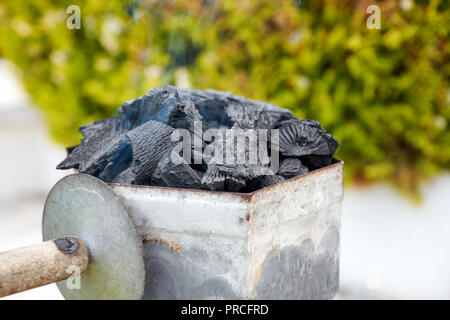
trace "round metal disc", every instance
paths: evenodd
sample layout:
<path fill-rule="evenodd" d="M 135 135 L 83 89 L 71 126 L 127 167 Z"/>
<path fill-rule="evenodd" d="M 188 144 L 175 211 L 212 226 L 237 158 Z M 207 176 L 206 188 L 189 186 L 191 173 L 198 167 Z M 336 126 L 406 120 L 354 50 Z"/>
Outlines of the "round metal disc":
<path fill-rule="evenodd" d="M 79 276 L 81 280 L 78 287 L 75 279 L 57 282 L 58 288 L 66 299 L 141 299 L 144 290 L 145 276 L 142 243 L 128 214 L 118 196 L 102 181 L 92 176 L 83 174 L 73 174 L 63 178 L 54 186 L 48 195 L 44 209 L 43 220 L 43 235 L 44 241 L 69 236 L 77 236 L 85 243 L 89 252 L 89 265 L 87 270 Z"/>

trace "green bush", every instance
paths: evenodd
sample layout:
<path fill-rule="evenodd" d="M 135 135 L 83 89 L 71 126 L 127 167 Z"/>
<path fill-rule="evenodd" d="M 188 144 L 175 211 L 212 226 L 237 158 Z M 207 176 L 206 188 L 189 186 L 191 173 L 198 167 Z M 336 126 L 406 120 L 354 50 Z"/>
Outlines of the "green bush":
<path fill-rule="evenodd" d="M 228 0 L 156 0 L 119 2 L 92 0 L 70 2 L 81 6 L 81 30 L 69 30 L 66 26 L 66 1 L 42 0 L 33 2 L 11 1 L 0 3 L 0 54 L 18 66 L 23 83 L 36 105 L 43 109 L 51 131 L 56 140 L 68 146 L 79 143 L 78 126 L 111 115 L 125 101 L 145 94 L 151 87 L 187 82 L 194 88 L 213 88 L 272 102 L 291 109 L 301 118 L 318 119 L 325 128 L 339 139 L 341 146 L 337 156 L 345 161 L 347 180 L 362 182 L 380 180 L 391 181 L 403 190 L 414 193 L 420 181 L 450 167 L 450 93 L 448 85 L 450 72 L 449 53 L 450 8 L 447 1 L 389 1 L 377 2 L 381 8 L 381 30 L 366 28 L 368 1 L 316 0 L 246 0 L 242 1 Z"/>

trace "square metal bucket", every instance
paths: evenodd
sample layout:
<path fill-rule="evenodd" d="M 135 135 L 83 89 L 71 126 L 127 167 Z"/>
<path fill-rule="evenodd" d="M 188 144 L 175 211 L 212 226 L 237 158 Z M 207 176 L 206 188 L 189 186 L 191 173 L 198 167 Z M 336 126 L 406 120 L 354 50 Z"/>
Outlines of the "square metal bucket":
<path fill-rule="evenodd" d="M 170 188 L 109 184 L 121 198 L 143 240 L 146 275 L 144 299 L 332 299 L 338 290 L 339 268 L 339 238 L 341 207 L 343 196 L 343 161 L 336 161 L 331 165 L 249 194 Z"/>

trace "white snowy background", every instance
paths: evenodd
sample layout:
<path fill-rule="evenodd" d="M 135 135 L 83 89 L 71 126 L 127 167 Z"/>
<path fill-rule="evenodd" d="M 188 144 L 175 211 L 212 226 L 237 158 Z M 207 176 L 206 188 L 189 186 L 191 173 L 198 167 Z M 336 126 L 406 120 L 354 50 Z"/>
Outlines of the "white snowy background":
<path fill-rule="evenodd" d="M 364 188 L 346 188 L 343 206 L 341 240 L 340 291 L 336 299 L 450 299 L 450 174 L 443 174 L 423 186 L 424 203 L 417 207 L 387 186 L 380 184 Z M 65 150 L 51 141 L 48 135 L 41 115 L 28 99 L 8 62 L 0 59 L 0 148 L 2 152 L 0 159 L 0 252 L 40 242 L 42 210 L 48 190 L 66 173 L 55 170 L 56 164 L 65 157 Z M 63 299 L 54 284 L 13 295 L 3 299 Z"/>

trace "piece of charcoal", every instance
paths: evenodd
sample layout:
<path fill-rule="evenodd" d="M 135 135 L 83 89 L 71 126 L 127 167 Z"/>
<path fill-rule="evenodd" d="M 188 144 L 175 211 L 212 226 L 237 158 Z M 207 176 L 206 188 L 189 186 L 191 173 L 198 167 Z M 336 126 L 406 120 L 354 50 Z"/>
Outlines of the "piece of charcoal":
<path fill-rule="evenodd" d="M 285 179 L 285 178 L 279 175 L 263 175 L 265 176 L 261 176 L 249 181 L 248 182 L 246 186 L 243 190 L 245 192 L 252 192 L 266 187 L 280 183 L 286 180 Z"/>
<path fill-rule="evenodd" d="M 106 182 L 111 182 L 120 174 L 130 166 L 133 160 L 132 146 L 129 140 L 126 136 L 122 136 L 122 137 L 116 144 L 111 147 L 111 153 L 104 153 L 104 162 L 107 163 L 104 167 L 103 171 L 96 172 L 95 176 L 102 180 Z M 86 170 L 82 173 L 88 173 Z M 97 163 L 101 164 L 102 162 L 100 161 Z"/>
<path fill-rule="evenodd" d="M 289 179 L 306 173 L 310 171 L 309 170 L 307 166 L 302 164 L 302 162 L 297 158 L 285 158 L 280 161 L 279 169 L 277 174 L 283 176 L 285 179 Z"/>
<path fill-rule="evenodd" d="M 236 192 L 245 187 L 247 181 L 263 175 L 272 175 L 273 173 L 268 167 L 262 166 L 259 164 L 234 164 L 230 165 L 224 164 L 214 164 L 210 163 L 207 170 L 202 178 L 202 184 L 211 190 Z"/>
<path fill-rule="evenodd" d="M 234 116 L 236 121 L 230 130 L 224 131 L 223 147 L 224 153 L 224 159 L 231 159 L 232 164 L 216 163 L 208 163 L 208 169 L 202 179 L 203 184 L 214 190 L 238 191 L 246 186 L 246 181 L 250 180 L 262 175 L 273 174 L 268 167 L 268 164 L 262 166 L 256 158 L 257 163 L 248 163 L 249 159 L 250 148 L 254 148 L 252 151 L 257 155 L 259 138 L 259 133 L 257 129 L 266 129 L 268 134 L 271 128 L 271 118 L 264 109 L 255 109 L 254 106 L 244 103 L 235 112 Z M 234 139 L 240 134 L 244 134 L 244 140 L 239 141 L 244 143 L 239 143 Z M 254 140 L 250 141 L 245 138 L 247 134 L 254 135 Z M 238 156 L 243 156 L 245 161 L 238 161 Z M 259 145 L 267 149 L 267 139 L 264 146 Z M 231 142 L 231 149 L 227 144 Z M 255 144 L 251 146 L 250 143 Z"/>
<path fill-rule="evenodd" d="M 280 124 L 281 123 L 285 121 L 298 119 L 294 116 L 294 115 L 286 113 L 282 113 L 284 114 L 279 114 L 281 115 L 277 118 L 272 118 L 272 126 L 274 128 L 278 128 Z"/>
<path fill-rule="evenodd" d="M 79 172 L 98 176 L 109 163 L 112 154 L 125 142 L 126 138 L 123 136 L 124 130 L 119 117 L 115 117 L 97 121 L 91 124 L 80 127 L 80 132 L 84 135 L 81 145 L 71 148 L 68 155 L 57 167 L 57 169 L 69 169 L 73 168 L 78 169 Z M 124 154 L 119 157 L 129 157 Z"/>
<path fill-rule="evenodd" d="M 187 188 L 196 189 L 203 189 L 201 179 L 195 170 L 194 170 L 181 158 L 179 164 L 174 163 L 169 154 L 159 162 L 159 163 L 155 169 L 151 178 L 150 185 L 154 186 L 171 187 Z"/>
<path fill-rule="evenodd" d="M 104 147 L 102 151 L 95 154 L 95 162 L 90 163 L 89 161 L 82 162 L 78 169 L 79 173 L 90 174 L 106 182 L 112 182 L 116 176 L 129 167 L 132 161 L 132 151 L 130 142 L 125 135 L 121 135 L 114 141 Z M 85 165 L 89 162 L 89 166 Z"/>
<path fill-rule="evenodd" d="M 251 106 L 255 111 L 260 110 L 264 110 L 269 116 L 273 125 L 278 122 L 280 118 L 288 119 L 293 115 L 291 111 L 272 104 L 267 102 L 253 100 L 231 94 L 232 93 L 208 89 L 204 91 L 193 89 L 183 89 L 167 86 L 163 89 L 172 90 L 176 90 L 181 98 L 191 100 L 210 128 L 219 128 L 224 127 L 231 128 L 238 119 L 235 117 L 236 111 L 242 108 L 243 105 Z"/>
<path fill-rule="evenodd" d="M 302 162 L 302 163 L 308 167 L 310 171 L 318 169 L 324 167 L 328 166 L 332 163 L 333 157 L 331 156 L 304 156 L 300 158 Z"/>
<path fill-rule="evenodd" d="M 202 184 L 211 190 L 220 191 L 224 191 L 237 192 L 245 186 L 246 181 L 243 177 L 236 173 L 235 172 L 239 170 L 235 167 L 220 165 L 210 165 L 205 173 L 202 178 Z"/>
<path fill-rule="evenodd" d="M 254 165 L 247 165 L 243 164 L 233 165 L 212 165 L 210 164 L 202 179 L 202 184 L 211 190 L 236 192 L 245 187 L 247 181 L 263 175 L 270 175 L 274 173 L 269 168 L 258 164 Z"/>
<path fill-rule="evenodd" d="M 75 168 L 81 173 L 93 175 L 106 182 L 113 182 L 116 177 L 130 166 L 133 158 L 131 144 L 127 137 L 124 134 L 124 129 L 118 117 L 114 117 L 98 121 L 81 127 L 80 131 L 84 136 L 81 145 L 74 147 L 68 150 L 69 153 L 66 159 L 57 166 L 58 169 L 64 169 Z"/>
<path fill-rule="evenodd" d="M 119 112 L 126 126 L 130 128 L 150 120 L 158 121 L 176 129 L 185 129 L 190 132 L 191 154 L 192 159 L 201 159 L 201 151 L 194 147 L 194 141 L 199 141 L 200 145 L 198 149 L 203 149 L 205 145 L 202 138 L 203 134 L 202 125 L 204 122 L 202 117 L 194 105 L 188 97 L 180 97 L 178 87 L 167 86 L 162 89 L 155 88 L 149 91 L 145 96 L 126 103 L 122 107 Z M 200 124 L 200 127 L 196 129 L 195 124 Z"/>
<path fill-rule="evenodd" d="M 166 87 L 162 89 L 156 88 L 151 90 L 144 96 L 124 103 L 118 112 L 124 126 L 130 130 L 139 126 L 147 121 L 154 120 L 175 128 L 184 128 L 188 129 L 192 127 L 194 121 L 201 121 L 202 117 L 193 104 L 189 99 L 181 99 L 177 91 L 170 87 Z"/>
<path fill-rule="evenodd" d="M 292 157 L 296 157 L 312 155 L 317 156 L 333 156 L 339 145 L 335 138 L 324 130 L 316 120 L 308 120 L 294 119 L 281 122 L 278 124 L 279 134 L 279 139 L 278 150 L 283 156 Z"/>
<path fill-rule="evenodd" d="M 138 185 L 146 185 L 150 184 L 152 175 L 159 162 L 161 161 L 163 157 L 168 156 L 175 145 L 176 142 L 171 141 L 171 135 L 174 129 L 159 122 L 151 120 L 134 129 L 126 134 L 130 141 L 132 147 L 133 161 L 132 165 L 134 175 L 135 173 L 134 183 Z"/>
<path fill-rule="evenodd" d="M 249 165 L 239 164 L 237 165 L 212 165 L 208 166 L 208 169 L 203 176 L 202 181 L 203 185 L 211 190 L 237 192 L 244 188 L 247 181 L 263 175 L 270 175 L 274 173 L 270 169 L 257 165 Z"/>
<path fill-rule="evenodd" d="M 204 171 L 197 170 L 193 169 L 194 171 L 200 179 L 201 181 L 205 173 Z"/>
<path fill-rule="evenodd" d="M 248 104 L 244 104 L 234 111 L 232 118 L 235 121 L 232 128 L 237 129 L 252 129 L 250 130 L 262 129 L 271 130 L 271 119 L 268 113 L 263 109 L 257 109 L 253 106 Z"/>
<path fill-rule="evenodd" d="M 123 171 L 118 175 L 111 181 L 112 183 L 123 184 L 131 185 L 134 184 L 135 175 L 132 168 L 130 167 Z"/>
<path fill-rule="evenodd" d="M 258 188 L 258 189 L 263 188 L 280 183 L 284 181 L 285 181 L 284 177 L 277 175 L 265 175 L 267 176 L 263 176 L 259 179 Z"/>

